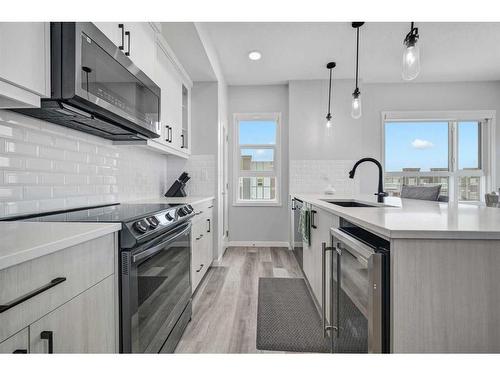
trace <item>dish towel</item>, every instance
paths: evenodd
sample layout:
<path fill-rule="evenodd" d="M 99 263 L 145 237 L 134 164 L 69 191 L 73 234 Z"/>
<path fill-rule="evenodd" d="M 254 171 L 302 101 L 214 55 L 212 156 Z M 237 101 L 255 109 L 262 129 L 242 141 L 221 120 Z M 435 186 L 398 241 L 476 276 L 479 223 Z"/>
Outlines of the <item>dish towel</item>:
<path fill-rule="evenodd" d="M 310 212 L 308 208 L 304 205 L 301 209 L 299 220 L 299 230 L 302 234 L 302 238 L 303 242 L 308 244 L 309 246 L 310 244 Z"/>

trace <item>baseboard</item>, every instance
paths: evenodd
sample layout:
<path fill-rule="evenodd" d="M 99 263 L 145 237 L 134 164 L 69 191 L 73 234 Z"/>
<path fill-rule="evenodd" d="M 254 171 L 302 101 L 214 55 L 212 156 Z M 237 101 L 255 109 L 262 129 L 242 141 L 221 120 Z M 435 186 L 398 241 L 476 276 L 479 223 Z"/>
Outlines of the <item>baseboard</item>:
<path fill-rule="evenodd" d="M 289 242 L 283 241 L 229 241 L 228 243 L 228 247 L 284 247 L 289 248 Z"/>

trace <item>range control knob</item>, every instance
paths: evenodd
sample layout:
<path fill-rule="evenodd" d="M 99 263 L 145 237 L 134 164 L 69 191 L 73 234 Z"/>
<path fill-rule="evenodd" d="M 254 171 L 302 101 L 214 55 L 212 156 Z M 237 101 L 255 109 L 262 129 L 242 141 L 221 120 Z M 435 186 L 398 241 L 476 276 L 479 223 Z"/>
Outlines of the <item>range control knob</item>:
<path fill-rule="evenodd" d="M 186 209 L 189 214 L 193 212 L 193 207 L 190 205 L 188 205 L 184 207 L 186 208 Z"/>
<path fill-rule="evenodd" d="M 158 219 L 155 217 L 153 216 L 146 219 L 146 220 L 149 225 L 152 229 L 154 229 L 158 227 L 159 223 Z"/>
<path fill-rule="evenodd" d="M 185 212 L 184 207 L 180 208 L 179 208 L 177 212 L 180 217 L 184 217 L 187 213 Z"/>
<path fill-rule="evenodd" d="M 146 232 L 148 229 L 148 225 L 144 220 L 140 220 L 140 221 L 135 222 L 133 226 L 136 231 L 142 234 Z"/>
<path fill-rule="evenodd" d="M 165 218 L 169 221 L 175 220 L 174 219 L 174 218 L 171 213 L 172 212 L 168 212 L 165 216 Z"/>

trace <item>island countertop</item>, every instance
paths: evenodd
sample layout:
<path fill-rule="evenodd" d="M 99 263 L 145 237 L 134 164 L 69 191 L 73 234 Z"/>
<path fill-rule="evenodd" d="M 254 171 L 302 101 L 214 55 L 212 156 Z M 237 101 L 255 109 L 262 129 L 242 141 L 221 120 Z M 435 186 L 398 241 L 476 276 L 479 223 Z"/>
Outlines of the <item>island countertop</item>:
<path fill-rule="evenodd" d="M 383 203 L 377 203 L 377 197 L 368 195 L 356 195 L 344 196 L 338 195 L 304 194 L 296 193 L 291 196 L 323 209 L 387 238 L 415 238 L 470 239 L 500 239 L 500 208 L 485 207 L 484 205 L 451 202 L 447 203 L 390 197 L 386 197 Z M 344 207 L 329 203 L 336 201 L 353 201 L 377 206 L 375 207 Z"/>

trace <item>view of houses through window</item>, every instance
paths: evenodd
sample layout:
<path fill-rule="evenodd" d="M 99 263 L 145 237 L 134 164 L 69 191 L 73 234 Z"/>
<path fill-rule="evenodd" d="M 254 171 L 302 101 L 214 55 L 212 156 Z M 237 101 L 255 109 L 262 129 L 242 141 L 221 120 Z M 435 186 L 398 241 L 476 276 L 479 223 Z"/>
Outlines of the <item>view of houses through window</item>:
<path fill-rule="evenodd" d="M 454 200 L 467 201 L 480 201 L 484 179 L 484 174 L 481 161 L 481 121 L 386 121 L 384 126 L 385 130 L 385 189 L 391 196 L 399 196 L 403 185 L 416 186 L 430 186 L 441 185 L 441 196 L 449 196 Z"/>
<path fill-rule="evenodd" d="M 237 146 L 239 161 L 237 171 L 237 184 L 238 188 L 237 201 L 242 202 L 276 202 L 278 199 L 277 189 L 279 174 L 279 168 L 277 155 L 277 151 L 279 146 L 278 127 L 279 124 L 277 115 L 263 116 L 258 116 L 259 118 L 254 118 L 243 115 L 236 119 L 236 131 L 238 135 L 238 142 Z"/>

